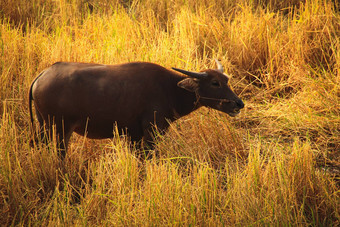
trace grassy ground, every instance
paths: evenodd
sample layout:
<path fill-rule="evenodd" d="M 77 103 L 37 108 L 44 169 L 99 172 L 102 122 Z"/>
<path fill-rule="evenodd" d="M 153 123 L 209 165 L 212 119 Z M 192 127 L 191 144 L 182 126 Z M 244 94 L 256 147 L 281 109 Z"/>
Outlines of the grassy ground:
<path fill-rule="evenodd" d="M 13 1 L 2 0 L 0 4 L 0 115 L 0 225 L 157 225 L 199 225 L 203 226 L 230 225 L 234 226 L 291 225 L 335 226 L 340 225 L 339 177 L 340 173 L 340 25 L 339 2 L 322 0 L 261 1 L 181 0 L 98 1 L 84 0 L 21 0 Z M 238 117 L 232 118 L 216 111 L 203 108 L 173 123 L 167 134 L 159 137 L 156 148 L 161 157 L 141 163 L 133 155 L 134 151 L 124 138 L 96 141 L 74 135 L 64 165 L 59 162 L 53 143 L 32 149 L 29 145 L 30 134 L 27 93 L 32 80 L 42 70 L 57 61 L 76 61 L 112 64 L 131 61 L 151 61 L 169 68 L 174 67 L 196 70 L 215 67 L 213 58 L 219 58 L 231 76 L 231 83 L 234 89 L 244 100 L 246 107 Z"/>

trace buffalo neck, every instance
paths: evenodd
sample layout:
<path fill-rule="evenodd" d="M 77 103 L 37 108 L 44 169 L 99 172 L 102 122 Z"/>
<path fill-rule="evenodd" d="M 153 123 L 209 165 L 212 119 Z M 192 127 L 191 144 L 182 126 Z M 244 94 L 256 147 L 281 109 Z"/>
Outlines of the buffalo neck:
<path fill-rule="evenodd" d="M 180 77 L 176 79 L 174 85 L 173 83 L 175 96 L 174 105 L 174 109 L 179 116 L 176 117 L 181 117 L 186 115 L 199 108 L 200 106 L 197 102 L 196 96 L 194 92 L 191 92 L 177 86 L 177 83 L 181 80 L 187 78 L 185 77 Z"/>

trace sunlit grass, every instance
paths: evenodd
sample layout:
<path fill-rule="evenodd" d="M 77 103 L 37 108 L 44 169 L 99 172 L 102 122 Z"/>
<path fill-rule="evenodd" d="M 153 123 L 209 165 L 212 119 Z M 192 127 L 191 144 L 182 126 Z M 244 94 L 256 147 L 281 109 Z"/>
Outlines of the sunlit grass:
<path fill-rule="evenodd" d="M 231 226 L 298 225 L 339 226 L 340 108 L 340 60 L 339 47 L 340 15 L 333 1 L 243 1 L 176 1 L 104 1 L 30 1 L 20 0 L 10 4 L 6 1 L 0 2 L 0 99 L 0 225 L 154 225 L 158 226 L 171 225 Z M 97 141 L 74 135 L 65 162 L 59 161 L 53 140 L 50 144 L 38 143 L 34 149 L 28 145 L 31 138 L 27 94 L 31 81 L 45 68 L 58 61 L 94 62 L 108 64 L 135 61 L 148 61 L 160 64 L 168 68 L 175 67 L 198 71 L 215 67 L 214 58 L 220 59 L 231 78 L 231 86 L 245 101 L 246 107 L 238 117 L 232 118 L 216 111 L 203 108 L 173 123 L 166 135 L 158 135 L 156 147 L 157 156 L 143 163 L 135 157 L 136 150 L 126 138 L 117 136 L 111 140 Z"/>

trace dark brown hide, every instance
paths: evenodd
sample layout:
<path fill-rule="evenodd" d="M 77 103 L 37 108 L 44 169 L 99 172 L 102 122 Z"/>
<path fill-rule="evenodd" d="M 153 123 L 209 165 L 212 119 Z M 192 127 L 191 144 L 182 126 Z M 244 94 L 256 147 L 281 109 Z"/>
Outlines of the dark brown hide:
<path fill-rule="evenodd" d="M 152 143 L 153 139 L 152 132 L 152 127 L 157 124 L 157 129 L 163 131 L 167 129 L 171 121 L 188 114 L 202 105 L 211 107 L 227 113 L 232 116 L 236 115 L 243 106 L 243 103 L 228 86 L 228 78 L 221 72 L 217 70 L 206 70 L 201 78 L 188 77 L 153 63 L 141 62 L 113 65 L 108 65 L 58 62 L 41 73 L 32 83 L 29 96 L 31 119 L 33 124 L 31 104 L 33 99 L 40 127 L 40 134 L 43 135 L 43 128 L 50 133 L 53 125 L 55 125 L 60 148 L 64 157 L 70 135 L 74 132 L 95 139 L 111 138 L 116 124 L 120 132 L 127 132 L 133 142 L 143 140 Z"/>

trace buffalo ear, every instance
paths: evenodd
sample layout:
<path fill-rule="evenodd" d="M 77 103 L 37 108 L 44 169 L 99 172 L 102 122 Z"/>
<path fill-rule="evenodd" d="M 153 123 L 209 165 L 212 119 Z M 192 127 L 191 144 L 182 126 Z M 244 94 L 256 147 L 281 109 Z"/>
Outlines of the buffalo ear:
<path fill-rule="evenodd" d="M 184 79 L 178 82 L 177 85 L 179 87 L 187 90 L 191 92 L 193 92 L 197 91 L 199 87 L 198 80 L 193 78 L 188 78 Z"/>

